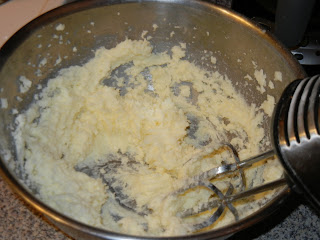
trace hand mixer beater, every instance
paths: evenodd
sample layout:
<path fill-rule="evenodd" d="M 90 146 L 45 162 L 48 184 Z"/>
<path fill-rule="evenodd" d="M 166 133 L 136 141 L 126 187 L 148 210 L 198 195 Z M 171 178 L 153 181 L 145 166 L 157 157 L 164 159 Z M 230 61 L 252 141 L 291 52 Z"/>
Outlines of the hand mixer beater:
<path fill-rule="evenodd" d="M 274 111 L 273 118 L 272 133 L 273 149 L 257 156 L 241 161 L 234 147 L 228 143 L 223 145 L 224 148 L 231 152 L 235 160 L 235 163 L 223 165 L 209 170 L 186 180 L 182 188 L 178 189 L 174 194 L 178 195 L 183 193 L 190 189 L 202 186 L 211 190 L 218 197 L 213 200 L 204 203 L 196 208 L 189 208 L 177 214 L 181 217 L 193 216 L 205 211 L 216 208 L 213 214 L 203 222 L 192 225 L 194 231 L 198 231 L 215 223 L 227 207 L 232 213 L 236 221 L 240 218 L 237 210 L 233 204 L 234 201 L 248 197 L 258 193 L 278 188 L 287 184 L 292 189 L 305 194 L 306 197 L 317 210 L 320 210 L 320 128 L 319 124 L 320 112 L 319 100 L 320 96 L 320 74 L 313 77 L 295 81 L 288 85 L 284 91 Z M 284 177 L 257 187 L 246 189 L 246 182 L 244 168 L 249 167 L 256 162 L 266 160 L 274 156 L 278 157 L 286 171 Z M 233 187 L 232 183 L 224 194 L 214 184 L 209 181 L 214 178 L 219 177 L 238 171 L 241 177 L 242 186 L 240 192 L 233 194 Z M 201 158 L 204 154 L 200 154 L 197 158 Z"/>

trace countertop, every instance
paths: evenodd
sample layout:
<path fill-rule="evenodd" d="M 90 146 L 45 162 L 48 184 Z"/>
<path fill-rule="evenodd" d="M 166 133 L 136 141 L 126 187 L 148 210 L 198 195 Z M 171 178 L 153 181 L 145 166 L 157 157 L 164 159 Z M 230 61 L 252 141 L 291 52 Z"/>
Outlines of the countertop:
<path fill-rule="evenodd" d="M 248 240 L 253 239 L 263 240 L 268 239 L 320 239 L 320 216 L 313 211 L 301 197 L 293 195 L 289 199 L 280 210 L 264 221 L 250 228 L 231 237 L 231 239 L 244 239 Z M 68 240 L 72 239 L 62 232 L 50 223 L 40 214 L 35 211 L 16 194 L 8 186 L 0 176 L 0 240 L 52 240 Z M 27 22 L 42 13 L 61 5 L 65 1 L 59 0 L 28 0 L 29 5 L 33 7 L 27 14 L 25 5 L 27 1 L 21 0 L 13 0 L 3 4 L 9 9 L 14 4 L 20 3 L 18 7 L 24 13 L 15 18 L 13 14 L 6 9 L 7 15 L 6 25 L 0 20 L 0 46 L 18 29 L 22 22 Z M 217 0 L 217 3 L 230 7 L 230 0 Z M 38 1 L 40 4 L 36 5 L 30 4 L 31 1 L 35 3 Z M 17 21 L 7 21 L 14 18 Z M 4 18 L 5 16 L 0 13 L 0 17 Z M 0 10 L 5 8 L 1 6 Z"/>

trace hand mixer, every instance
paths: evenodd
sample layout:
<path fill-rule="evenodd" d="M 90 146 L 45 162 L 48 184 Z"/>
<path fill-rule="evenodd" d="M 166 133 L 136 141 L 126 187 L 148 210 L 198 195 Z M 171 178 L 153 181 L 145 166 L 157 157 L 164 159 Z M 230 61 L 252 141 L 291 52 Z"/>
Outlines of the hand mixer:
<path fill-rule="evenodd" d="M 209 226 L 218 220 L 226 208 L 230 210 L 234 216 L 235 220 L 239 220 L 239 216 L 238 212 L 232 203 L 237 200 L 241 199 L 288 184 L 293 189 L 304 194 L 313 206 L 320 211 L 320 128 L 319 124 L 320 110 L 319 101 L 320 95 L 320 74 L 313 77 L 295 81 L 288 85 L 284 91 L 276 107 L 273 117 L 272 133 L 273 149 L 257 156 L 241 161 L 238 156 L 237 152 L 233 146 L 227 143 L 223 147 L 230 151 L 234 157 L 236 163 L 228 164 L 214 168 L 186 180 L 184 186 L 176 191 L 174 194 L 182 194 L 188 190 L 199 186 L 203 186 L 211 190 L 217 197 L 215 200 L 208 201 L 200 206 L 195 210 L 191 208 L 177 214 L 181 217 L 193 216 L 205 211 L 216 208 L 217 210 L 206 220 L 193 226 L 194 231 L 200 230 Z M 285 176 L 282 178 L 266 184 L 246 190 L 244 168 L 248 167 L 257 162 L 265 160 L 274 156 L 278 157 L 286 171 Z M 237 171 L 241 174 L 242 184 L 240 193 L 232 194 L 233 188 L 232 183 L 224 194 L 209 180 Z"/>
<path fill-rule="evenodd" d="M 240 161 L 239 157 L 236 150 L 231 144 L 227 143 L 222 145 L 217 152 L 226 150 L 230 152 L 235 160 L 235 163 L 223 165 L 182 181 L 182 187 L 169 195 L 173 196 L 177 196 L 186 192 L 190 189 L 203 186 L 212 191 L 217 198 L 204 203 L 200 206 L 188 209 L 178 213 L 177 215 L 182 218 L 196 215 L 207 210 L 216 209 L 214 213 L 209 218 L 204 221 L 191 226 L 194 232 L 207 227 L 216 222 L 227 208 L 231 211 L 236 221 L 239 220 L 239 214 L 233 203 L 237 200 L 245 198 L 263 192 L 287 185 L 305 193 L 307 197 L 316 208 L 320 209 L 320 176 L 320 133 L 319 122 L 320 108 L 319 104 L 320 84 L 320 75 L 301 80 L 297 80 L 293 82 L 286 88 L 281 97 L 274 112 L 272 129 L 273 143 L 273 150 L 264 153 L 246 160 Z M 137 163 L 128 155 L 119 152 L 117 156 L 109 156 L 110 160 L 107 164 L 103 162 L 92 167 L 79 165 L 75 167 L 76 171 L 81 171 L 94 178 L 101 178 L 108 186 L 110 191 L 114 193 L 115 199 L 121 207 L 134 212 L 143 217 L 153 211 L 146 206 L 141 210 L 137 209 L 135 200 L 126 195 L 119 183 L 120 180 L 114 177 L 110 173 L 116 172 L 121 166 L 121 158 L 126 158 L 129 165 L 134 170 Z M 247 189 L 244 169 L 251 166 L 259 161 L 264 161 L 277 156 L 286 170 L 286 173 L 284 177 L 257 187 Z M 216 186 L 210 180 L 235 172 L 239 172 L 241 181 L 240 191 L 234 194 L 234 188 L 231 182 L 225 193 Z M 208 152 L 213 150 L 212 146 L 208 146 L 190 160 L 195 161 L 204 157 Z M 110 174 L 104 174 L 106 172 Z"/>

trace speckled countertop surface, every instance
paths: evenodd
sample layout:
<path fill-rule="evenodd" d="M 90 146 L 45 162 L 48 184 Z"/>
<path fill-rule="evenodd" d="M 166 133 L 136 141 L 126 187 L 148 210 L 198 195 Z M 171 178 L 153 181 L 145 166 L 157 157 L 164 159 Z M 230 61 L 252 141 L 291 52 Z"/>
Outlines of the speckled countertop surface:
<path fill-rule="evenodd" d="M 231 237 L 231 239 L 238 240 L 247 239 L 245 240 L 256 239 L 260 240 L 279 239 L 320 239 L 320 216 L 315 213 L 301 197 L 293 195 L 280 210 L 264 221 L 250 228 Z M 8 186 L 0 176 L 0 240 L 68 240 L 72 239 L 55 227 L 45 219 L 39 213 L 35 211 L 16 194 Z M 46 11 L 45 7 L 53 8 L 57 1 L 53 1 L 48 0 L 42 2 L 42 6 L 41 11 Z M 212 0 L 215 2 L 230 7 L 232 2 L 229 0 Z M 3 40 L 7 39 L 8 35 L 2 35 Z M 16 3 L 23 0 L 15 0 Z M 44 2 L 48 5 L 43 4 Z"/>

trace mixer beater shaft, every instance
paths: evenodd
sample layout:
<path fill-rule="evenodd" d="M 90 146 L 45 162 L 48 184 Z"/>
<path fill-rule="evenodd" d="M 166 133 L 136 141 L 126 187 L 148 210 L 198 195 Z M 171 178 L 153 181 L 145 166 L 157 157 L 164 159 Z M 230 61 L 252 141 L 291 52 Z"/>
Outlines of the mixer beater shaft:
<path fill-rule="evenodd" d="M 222 148 L 226 149 L 232 153 L 235 163 L 227 164 L 209 170 L 186 180 L 185 185 L 173 193 L 175 195 L 180 195 L 190 189 L 198 187 L 205 187 L 212 191 L 216 197 L 215 199 L 202 204 L 196 208 L 187 209 L 177 214 L 182 218 L 195 216 L 203 212 L 216 209 L 212 215 L 204 221 L 193 225 L 194 231 L 199 231 L 215 223 L 222 215 L 225 209 L 228 208 L 237 222 L 239 219 L 239 214 L 234 205 L 235 201 L 249 197 L 256 194 L 288 185 L 299 192 L 304 193 L 311 204 L 320 212 L 320 187 L 319 183 L 320 161 L 320 75 L 294 81 L 287 86 L 282 95 L 274 111 L 273 123 L 271 131 L 273 139 L 273 149 L 264 153 L 240 162 L 236 149 L 230 144 L 223 144 Z M 283 177 L 277 180 L 255 187 L 247 188 L 244 168 L 248 168 L 255 163 L 277 157 L 286 170 Z M 238 172 L 241 178 L 241 182 L 240 191 L 234 192 L 234 187 L 230 181 L 224 194 L 220 189 L 209 180 L 216 178 L 235 173 Z M 203 156 L 199 155 L 195 160 L 200 160 Z"/>

